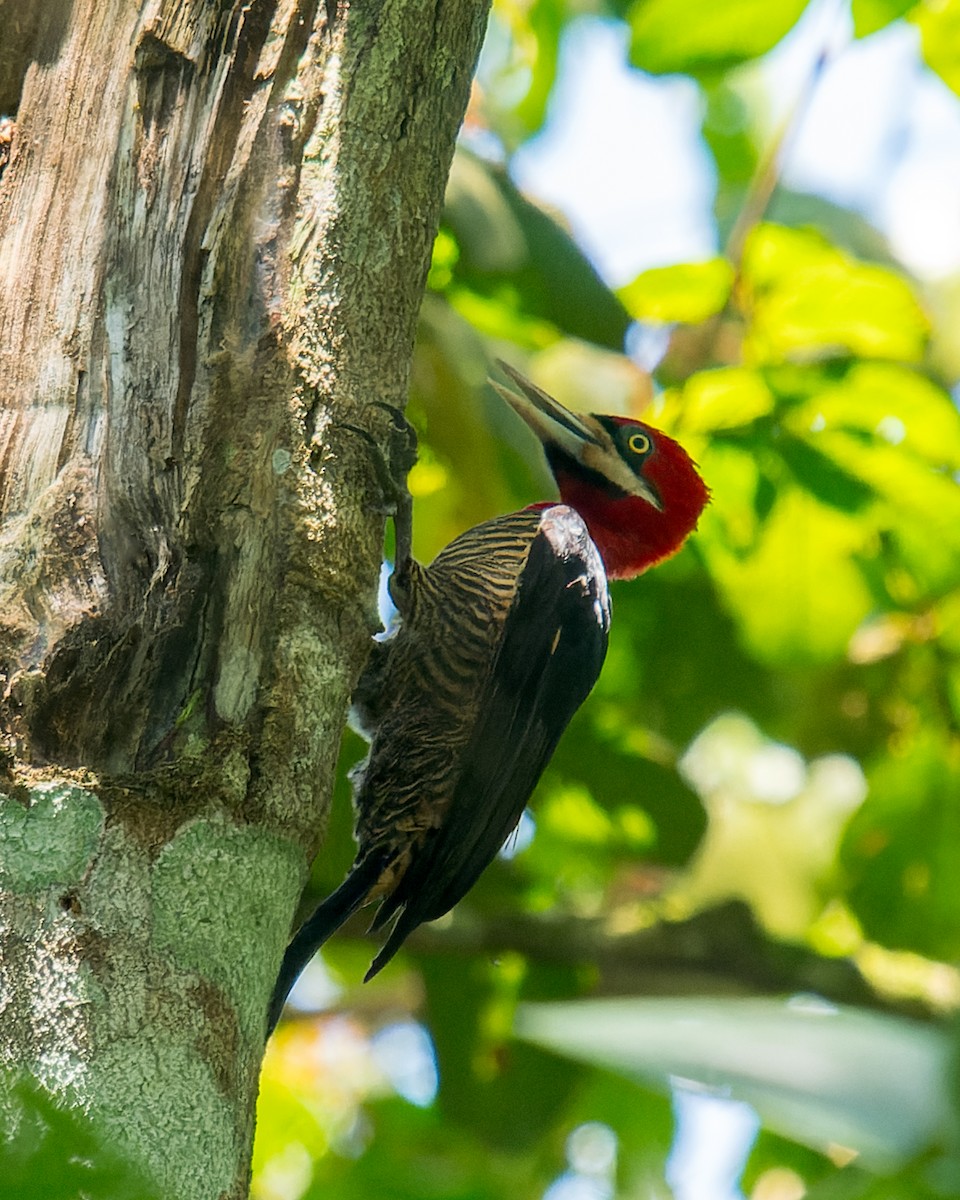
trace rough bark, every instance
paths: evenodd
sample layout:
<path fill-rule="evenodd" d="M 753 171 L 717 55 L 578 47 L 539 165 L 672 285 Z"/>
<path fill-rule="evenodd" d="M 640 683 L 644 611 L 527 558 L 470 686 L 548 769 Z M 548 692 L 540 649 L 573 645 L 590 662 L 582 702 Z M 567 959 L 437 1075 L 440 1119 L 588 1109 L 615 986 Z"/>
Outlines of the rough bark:
<path fill-rule="evenodd" d="M 456 131 L 463 114 L 487 8 L 470 0 L 378 0 L 341 8 L 333 24 L 319 0 L 50 0 L 5 3 L 10 38 L 0 53 L 0 91 L 6 104 L 22 83 L 10 160 L 0 180 L 0 998 L 0 1062 L 83 1104 L 178 1199 L 245 1196 L 266 1002 L 309 860 L 319 844 L 345 710 L 373 626 L 383 520 L 367 446 L 344 422 L 383 432 L 387 420 L 371 399 L 403 405 L 415 323 Z"/>

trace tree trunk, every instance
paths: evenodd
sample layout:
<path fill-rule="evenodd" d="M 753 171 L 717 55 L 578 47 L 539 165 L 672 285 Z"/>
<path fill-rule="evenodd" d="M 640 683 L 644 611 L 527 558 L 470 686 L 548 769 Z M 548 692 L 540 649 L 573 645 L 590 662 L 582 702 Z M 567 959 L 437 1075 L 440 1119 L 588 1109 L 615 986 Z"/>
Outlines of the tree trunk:
<path fill-rule="evenodd" d="M 487 8 L 470 0 L 365 0 L 329 13 L 315 0 L 7 0 L 0 22 L 11 33 L 0 53 L 0 100 L 20 92 L 10 160 L 0 181 L 0 1036 L 0 1062 L 83 1106 L 177 1200 L 245 1196 L 266 1004 L 310 858 L 322 832 L 344 713 L 372 631 L 383 524 L 369 447 L 345 421 L 382 435 L 390 422 L 371 400 L 403 405 L 417 313 L 455 136 L 466 102 Z"/>

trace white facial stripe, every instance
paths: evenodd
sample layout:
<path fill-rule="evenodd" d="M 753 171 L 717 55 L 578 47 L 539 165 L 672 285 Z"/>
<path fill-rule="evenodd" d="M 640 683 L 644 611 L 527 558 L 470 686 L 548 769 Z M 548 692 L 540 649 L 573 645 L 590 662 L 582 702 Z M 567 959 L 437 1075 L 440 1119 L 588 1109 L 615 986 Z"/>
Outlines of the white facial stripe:
<path fill-rule="evenodd" d="M 606 477 L 617 487 L 626 493 L 643 499 L 659 511 L 663 510 L 662 504 L 649 484 L 639 475 L 628 467 L 616 449 L 612 441 L 604 432 L 606 446 L 583 445 L 576 457 L 588 468 Z"/>

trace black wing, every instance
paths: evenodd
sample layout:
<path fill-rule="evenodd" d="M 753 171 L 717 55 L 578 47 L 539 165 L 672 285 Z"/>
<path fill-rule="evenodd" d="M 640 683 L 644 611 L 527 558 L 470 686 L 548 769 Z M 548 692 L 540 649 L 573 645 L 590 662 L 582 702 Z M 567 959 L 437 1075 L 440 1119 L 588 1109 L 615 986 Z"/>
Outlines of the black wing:
<path fill-rule="evenodd" d="M 383 925 L 398 909 L 402 910 L 393 931 L 369 970 L 367 979 L 382 968 L 414 927 L 446 913 L 465 895 L 517 825 L 526 804 L 564 729 L 595 683 L 606 654 L 610 612 L 605 573 L 599 555 L 578 513 L 561 504 L 544 510 L 503 629 L 493 667 L 482 687 L 477 721 L 463 754 L 462 767 L 442 827 L 429 837 L 378 914 L 375 926 Z"/>

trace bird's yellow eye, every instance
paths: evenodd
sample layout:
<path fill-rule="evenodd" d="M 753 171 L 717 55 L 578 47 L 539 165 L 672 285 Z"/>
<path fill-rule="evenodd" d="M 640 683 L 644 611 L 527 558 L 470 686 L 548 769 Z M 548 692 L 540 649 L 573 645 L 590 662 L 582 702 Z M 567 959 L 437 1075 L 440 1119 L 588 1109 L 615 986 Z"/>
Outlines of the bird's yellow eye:
<path fill-rule="evenodd" d="M 631 435 L 628 440 L 628 446 L 631 451 L 639 455 L 645 455 L 650 449 L 651 445 L 649 437 L 646 434 L 638 432 Z"/>

